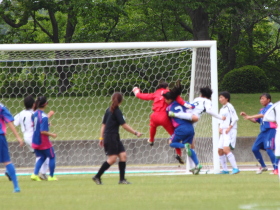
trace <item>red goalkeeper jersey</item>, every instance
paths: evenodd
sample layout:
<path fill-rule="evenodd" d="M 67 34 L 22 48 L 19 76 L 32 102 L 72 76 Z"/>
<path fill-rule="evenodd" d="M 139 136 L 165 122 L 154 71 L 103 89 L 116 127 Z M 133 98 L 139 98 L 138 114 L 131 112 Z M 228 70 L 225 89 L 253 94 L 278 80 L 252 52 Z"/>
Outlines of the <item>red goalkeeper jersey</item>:
<path fill-rule="evenodd" d="M 169 90 L 163 88 L 159 88 L 161 89 L 157 89 L 154 93 L 139 93 L 135 96 L 138 98 L 144 100 L 153 100 L 152 109 L 155 112 L 166 112 L 166 109 L 168 105 L 165 101 L 164 97 L 162 95 L 167 92 L 169 92 Z M 184 105 L 185 103 L 185 102 L 179 95 L 176 100 L 179 104 Z"/>

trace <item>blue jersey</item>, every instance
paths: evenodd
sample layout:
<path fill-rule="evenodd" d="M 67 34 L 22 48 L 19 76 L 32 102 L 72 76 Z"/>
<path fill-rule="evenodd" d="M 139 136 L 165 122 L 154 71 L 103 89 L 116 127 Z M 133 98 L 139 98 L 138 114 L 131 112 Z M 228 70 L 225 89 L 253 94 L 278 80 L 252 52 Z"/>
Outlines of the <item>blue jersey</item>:
<path fill-rule="evenodd" d="M 43 150 L 48 149 L 52 147 L 52 145 L 49 139 L 49 136 L 40 133 L 43 131 L 49 131 L 49 127 L 48 118 L 46 114 L 41 110 L 36 110 L 38 111 L 35 111 L 32 117 L 32 119 L 34 127 L 34 131 L 32 139 L 32 148 L 40 150 Z"/>
<path fill-rule="evenodd" d="M 178 118 L 171 118 L 172 125 L 173 125 L 175 129 L 182 129 L 187 127 L 185 126 L 189 126 L 193 128 L 192 122 L 190 122 L 190 121 Z M 166 112 L 171 111 L 175 113 L 182 112 L 186 112 L 187 108 L 181 105 L 176 101 L 173 102 L 167 107 Z"/>
<path fill-rule="evenodd" d="M 4 105 L 0 103 L 0 135 L 5 135 L 6 133 L 6 123 L 14 121 L 14 119 L 10 112 L 9 111 Z"/>
<path fill-rule="evenodd" d="M 275 129 L 277 127 L 276 123 L 272 122 L 263 121 L 263 118 L 257 118 L 259 119 L 255 119 L 257 123 L 258 122 L 260 124 L 260 128 L 261 132 L 266 131 L 268 129 Z M 269 104 L 261 109 L 260 108 L 259 114 L 260 114 L 264 115 L 267 111 L 273 104 L 274 103 L 269 103 Z"/>

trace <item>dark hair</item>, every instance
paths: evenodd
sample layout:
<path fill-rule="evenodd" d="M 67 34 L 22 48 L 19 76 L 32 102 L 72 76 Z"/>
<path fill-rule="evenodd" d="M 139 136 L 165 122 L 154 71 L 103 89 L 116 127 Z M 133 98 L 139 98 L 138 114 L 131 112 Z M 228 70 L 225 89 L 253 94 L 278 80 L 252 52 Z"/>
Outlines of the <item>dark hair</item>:
<path fill-rule="evenodd" d="M 268 93 L 261 93 L 263 94 L 259 97 L 262 98 L 260 97 L 265 96 L 268 100 L 269 98 L 271 103 L 271 95 Z"/>
<path fill-rule="evenodd" d="M 112 95 L 111 99 L 112 103 L 110 107 L 110 111 L 113 113 L 116 108 L 118 107 L 119 103 L 121 103 L 123 99 L 123 97 L 122 93 L 118 92 L 116 92 Z"/>
<path fill-rule="evenodd" d="M 219 93 L 219 96 L 224 96 L 227 100 L 228 98 L 228 102 L 230 102 L 230 93 L 227 91 L 223 91 Z"/>
<path fill-rule="evenodd" d="M 158 89 L 162 88 L 166 89 L 168 87 L 168 83 L 164 81 L 160 81 L 159 86 L 158 84 Z"/>
<path fill-rule="evenodd" d="M 182 91 L 182 87 L 180 83 L 180 81 L 177 81 L 174 87 L 168 92 L 164 94 L 163 95 L 164 98 L 170 100 L 170 99 L 174 101 L 181 93 Z"/>
<path fill-rule="evenodd" d="M 200 92 L 202 97 L 207 97 L 205 98 L 211 99 L 212 91 L 209 87 L 203 87 L 205 88 L 200 88 Z"/>
<path fill-rule="evenodd" d="M 36 101 L 35 103 L 34 110 L 37 110 L 39 108 L 43 108 L 46 104 L 47 106 L 48 101 L 47 103 L 47 98 L 44 96 L 39 96 Z"/>
<path fill-rule="evenodd" d="M 24 105 L 26 109 L 32 109 L 35 102 L 34 98 L 30 95 L 24 98 Z"/>

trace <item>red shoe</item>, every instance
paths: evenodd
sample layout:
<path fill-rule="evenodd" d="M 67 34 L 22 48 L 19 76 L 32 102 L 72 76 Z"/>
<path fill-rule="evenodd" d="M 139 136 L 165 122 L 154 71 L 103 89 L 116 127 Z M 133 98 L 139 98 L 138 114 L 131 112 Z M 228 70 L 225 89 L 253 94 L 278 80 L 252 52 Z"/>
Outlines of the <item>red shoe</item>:
<path fill-rule="evenodd" d="M 275 175 L 278 175 L 278 169 L 276 169 L 274 170 L 269 174 Z"/>

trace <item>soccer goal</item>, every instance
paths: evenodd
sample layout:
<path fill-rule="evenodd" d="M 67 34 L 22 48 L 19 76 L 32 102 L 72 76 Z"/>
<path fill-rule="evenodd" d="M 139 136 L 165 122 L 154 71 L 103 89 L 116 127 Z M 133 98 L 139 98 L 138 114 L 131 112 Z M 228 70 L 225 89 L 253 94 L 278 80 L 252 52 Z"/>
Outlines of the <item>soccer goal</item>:
<path fill-rule="evenodd" d="M 186 172 L 185 166 L 179 168 L 174 156 L 174 150 L 167 145 L 169 134 L 162 128 L 158 128 L 154 147 L 150 147 L 147 142 L 149 135 L 149 116 L 151 112 L 151 102 L 140 100 L 134 97 L 132 90 L 134 86 L 138 86 L 142 92 L 148 93 L 156 91 L 159 81 L 164 80 L 172 86 L 179 78 L 184 88 L 182 96 L 187 102 L 198 96 L 200 87 L 210 86 L 213 90 L 212 101 L 214 111 L 218 112 L 217 58 L 216 41 L 180 41 L 176 42 L 141 42 L 119 43 L 81 43 L 59 44 L 6 44 L 0 45 L 0 89 L 2 98 L 0 102 L 7 106 L 13 115 L 24 109 L 23 100 L 25 96 L 30 95 L 34 96 L 45 95 L 49 99 L 48 110 L 54 110 L 55 114 L 51 120 L 51 131 L 58 134 L 57 139 L 51 139 L 55 149 L 58 168 L 77 168 L 78 171 L 82 171 L 95 165 L 99 166 L 106 158 L 102 148 L 98 146 L 100 127 L 103 115 L 110 102 L 110 96 L 116 91 L 124 93 L 124 101 L 120 107 L 129 125 L 145 134 L 139 139 L 121 129 L 121 134 L 128 156 L 128 165 L 127 170 L 144 171 L 148 170 Z M 218 130 L 217 120 L 209 116 L 203 115 L 196 127 L 196 151 L 205 171 L 219 171 L 219 161 L 217 152 Z M 10 143 L 10 151 L 12 160 L 19 169 L 33 167 L 35 159 L 27 147 L 19 148 L 12 135 L 8 134 L 7 138 Z"/>

